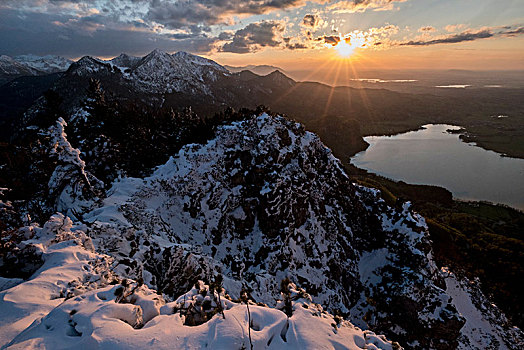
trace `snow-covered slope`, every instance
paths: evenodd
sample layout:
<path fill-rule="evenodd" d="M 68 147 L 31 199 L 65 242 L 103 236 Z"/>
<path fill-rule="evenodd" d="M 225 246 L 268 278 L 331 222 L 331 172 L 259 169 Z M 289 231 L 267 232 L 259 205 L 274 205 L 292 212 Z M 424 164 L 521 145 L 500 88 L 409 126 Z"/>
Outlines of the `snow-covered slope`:
<path fill-rule="evenodd" d="M 262 114 L 217 127 L 213 138 L 203 144 L 188 144 L 147 178 L 121 178 L 115 182 L 103 201 L 88 195 L 89 165 L 83 162 L 67 140 L 62 119 L 51 129 L 54 150 L 61 156 L 52 187 L 62 212 L 74 218 L 76 227 L 59 213 L 42 230 L 31 224 L 14 235 L 23 238 L 13 251 L 12 265 L 31 261 L 35 268 L 31 279 L 0 293 L 0 309 L 9 311 L 0 318 L 2 324 L 0 338 L 16 347 L 55 347 L 58 341 L 71 346 L 132 347 L 175 347 L 250 348 L 246 340 L 250 331 L 256 348 L 357 348 L 390 347 L 394 345 L 361 329 L 381 333 L 407 347 L 417 349 L 474 349 L 480 344 L 491 344 L 498 348 L 518 349 L 522 347 L 522 332 L 506 323 L 502 314 L 473 286 L 438 269 L 432 259 L 431 244 L 424 219 L 412 211 L 409 203 L 400 203 L 394 208 L 388 207 L 375 190 L 352 184 L 339 162 L 314 134 L 305 131 L 302 125 L 283 118 Z M 247 289 L 252 299 L 277 309 L 251 305 L 253 327 L 247 328 L 247 306 L 224 298 L 225 319 L 219 314 L 197 314 L 208 321 L 196 327 L 188 327 L 187 300 L 198 310 L 216 308 L 215 294 L 200 280 L 210 285 L 220 275 L 223 279 L 222 285 L 232 298 L 240 298 Z M 288 319 L 282 311 L 282 280 L 287 278 L 308 291 L 315 306 L 297 286 L 293 315 Z M 76 251 L 62 251 L 56 259 L 45 254 L 70 247 Z M 33 289 L 45 297 L 24 299 Z M 346 320 L 323 313 L 323 309 L 343 316 Z M 1 282 L 7 286 L 22 282 L 17 279 Z M 100 63 L 102 69 L 113 69 L 110 63 Z"/>
<path fill-rule="evenodd" d="M 119 67 L 124 70 L 128 68 L 132 68 L 136 66 L 136 65 L 141 59 L 141 58 L 133 56 L 128 55 L 124 53 L 123 53 L 118 56 L 108 61 L 110 62 L 116 66 Z"/>
<path fill-rule="evenodd" d="M 374 327 L 389 334 L 396 334 L 404 343 L 425 348 L 445 344 L 449 347 L 456 346 L 464 320 L 454 308 L 451 297 L 445 291 L 445 283 L 432 260 L 424 219 L 410 211 L 408 203 L 398 210 L 386 206 L 372 190 L 352 185 L 337 161 L 315 135 L 304 131 L 300 125 L 283 119 L 265 115 L 219 128 L 216 138 L 205 145 L 188 145 L 150 177 L 143 180 L 125 179 L 115 184 L 103 207 L 86 215 L 84 219 L 93 224 L 91 234 L 98 246 L 105 251 L 116 251 L 135 261 L 124 269 L 133 278 L 142 278 L 152 286 L 174 296 L 188 288 L 192 279 L 209 280 L 218 268 L 224 274 L 226 287 L 231 294 L 237 296 L 243 284 L 249 286 L 255 299 L 270 304 L 279 294 L 278 281 L 288 276 L 311 293 L 315 300 L 331 310 L 340 310 L 361 327 Z"/>
<path fill-rule="evenodd" d="M 29 280 L 0 292 L 0 347 L 10 349 L 63 349 L 67 348 L 104 349 L 141 349 L 145 348 L 166 349 L 249 349 L 252 343 L 253 349 L 363 349 L 393 349 L 393 344 L 382 337 L 355 327 L 350 323 L 334 317 L 312 302 L 309 296 L 290 284 L 293 314 L 289 317 L 278 308 L 271 308 L 254 304 L 247 305 L 230 299 L 220 290 L 212 289 L 199 280 L 191 290 L 169 303 L 163 297 L 139 282 L 123 279 L 114 274 L 115 262 L 113 258 L 95 252 L 91 239 L 78 227 L 74 227 L 69 218 L 57 213 L 41 228 L 33 226 L 26 227 L 21 231 L 27 238 L 22 249 L 34 249 L 44 263 Z M 209 320 L 202 324 L 199 318 L 211 315 Z M 216 312 L 220 304 L 222 312 Z M 196 320 L 200 325 L 191 324 Z"/>
<path fill-rule="evenodd" d="M 222 74 L 227 74 L 228 72 L 225 68 L 210 60 L 184 52 L 178 52 L 172 55 L 159 50 L 155 50 L 141 59 L 132 70 L 130 76 L 136 83 L 140 85 L 144 91 L 153 92 L 168 92 L 189 91 L 208 92 L 209 82 L 216 80 L 217 75 Z"/>
<path fill-rule="evenodd" d="M 52 55 L 40 56 L 30 54 L 26 55 L 15 56 L 13 59 L 18 62 L 24 65 L 35 69 L 46 74 L 59 72 L 66 71 L 69 67 L 73 61 L 59 56 Z"/>
<path fill-rule="evenodd" d="M 65 71 L 69 66 L 73 62 L 62 57 L 56 56 L 46 56 L 24 55 L 13 57 L 5 55 L 0 55 L 0 84 L 22 76 L 37 76 Z"/>
<path fill-rule="evenodd" d="M 23 64 L 6 55 L 0 55 L 0 74 L 11 75 L 35 75 L 39 74 L 39 71 Z"/>

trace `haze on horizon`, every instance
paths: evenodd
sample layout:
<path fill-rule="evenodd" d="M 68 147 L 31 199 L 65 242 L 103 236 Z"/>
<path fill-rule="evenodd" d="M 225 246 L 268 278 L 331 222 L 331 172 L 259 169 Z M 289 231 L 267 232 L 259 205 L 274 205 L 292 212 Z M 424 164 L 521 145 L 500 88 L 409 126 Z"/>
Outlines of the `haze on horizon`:
<path fill-rule="evenodd" d="M 163 0 L 3 0 L 0 4 L 0 54 L 14 55 L 29 54 L 54 54 L 74 59 L 86 55 L 108 58 L 124 52 L 134 55 L 143 55 L 156 48 L 169 52 L 182 50 L 205 56 L 227 65 L 269 64 L 281 67 L 286 70 L 325 72 L 332 75 L 341 70 L 354 75 L 359 71 L 374 70 L 439 69 L 498 70 L 524 70 L 524 2 L 519 0 L 474 0 L 452 1 L 426 0 L 234 0 L 187 0 L 183 1 Z"/>

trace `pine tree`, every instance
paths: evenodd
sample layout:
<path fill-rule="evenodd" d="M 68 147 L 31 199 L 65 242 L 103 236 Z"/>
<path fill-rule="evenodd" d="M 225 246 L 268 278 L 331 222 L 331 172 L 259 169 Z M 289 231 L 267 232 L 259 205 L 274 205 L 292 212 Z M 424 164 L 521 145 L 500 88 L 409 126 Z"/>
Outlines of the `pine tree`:
<path fill-rule="evenodd" d="M 61 107 L 63 99 L 56 91 L 50 89 L 45 91 L 43 95 L 44 99 L 44 103 L 43 110 L 38 115 L 35 120 L 35 124 L 41 128 L 45 129 L 52 125 L 56 122 L 59 117 L 63 117 L 64 113 Z"/>
<path fill-rule="evenodd" d="M 217 307 L 219 311 L 222 315 L 223 319 L 225 319 L 224 309 L 223 309 L 221 301 L 221 295 L 223 287 L 222 288 L 223 277 L 221 273 L 219 273 L 215 278 L 213 282 L 210 283 L 210 289 L 214 296 L 214 292 L 216 292 L 218 296 L 217 301 Z"/>
<path fill-rule="evenodd" d="M 248 333 L 250 345 L 250 349 L 253 350 L 253 345 L 251 335 L 251 328 L 252 326 L 250 309 L 249 308 L 249 294 L 248 290 L 244 287 L 243 287 L 240 293 L 240 300 L 246 304 L 248 317 Z"/>
<path fill-rule="evenodd" d="M 291 292 L 289 287 L 292 282 L 291 282 L 289 278 L 288 278 L 281 280 L 281 289 L 280 291 L 283 298 L 284 306 L 284 311 L 288 317 L 291 317 L 293 313 L 293 309 L 291 296 Z"/>
<path fill-rule="evenodd" d="M 105 96 L 100 81 L 97 79 L 91 78 L 88 87 L 86 91 L 86 98 L 84 101 L 84 110 L 89 113 L 90 116 L 86 126 L 93 131 L 101 130 L 107 118 L 108 112 L 108 107 Z"/>

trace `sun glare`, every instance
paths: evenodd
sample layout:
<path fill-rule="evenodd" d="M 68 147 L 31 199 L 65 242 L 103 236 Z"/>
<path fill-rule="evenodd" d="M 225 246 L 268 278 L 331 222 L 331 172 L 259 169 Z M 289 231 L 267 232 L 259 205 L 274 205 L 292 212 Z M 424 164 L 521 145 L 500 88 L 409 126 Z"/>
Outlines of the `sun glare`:
<path fill-rule="evenodd" d="M 367 33 L 357 30 L 353 31 L 344 35 L 341 35 L 337 38 L 331 39 L 337 43 L 329 43 L 324 46 L 329 47 L 335 49 L 339 57 L 346 59 L 352 57 L 356 53 L 357 49 L 362 49 L 369 48 L 375 39 L 376 40 L 376 36 L 371 36 Z"/>
<path fill-rule="evenodd" d="M 340 57 L 344 58 L 348 58 L 354 53 L 355 47 L 354 47 L 350 44 L 349 44 L 344 40 L 340 40 L 334 47 L 335 51 L 336 50 Z"/>

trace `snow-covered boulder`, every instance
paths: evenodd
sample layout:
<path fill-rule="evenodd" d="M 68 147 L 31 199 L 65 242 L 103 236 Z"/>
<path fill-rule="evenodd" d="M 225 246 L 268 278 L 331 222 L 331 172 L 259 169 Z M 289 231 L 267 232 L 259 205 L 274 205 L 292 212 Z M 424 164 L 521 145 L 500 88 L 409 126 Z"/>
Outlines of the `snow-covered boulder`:
<path fill-rule="evenodd" d="M 105 255 L 93 252 L 91 245 L 86 243 L 84 232 L 72 226 L 69 218 L 57 213 L 41 228 L 35 227 L 27 228 L 34 231 L 34 237 L 24 243 L 39 247 L 43 258 L 43 265 L 26 281 L 0 292 L 0 347 L 10 349 L 26 349 L 30 348 L 51 349 L 79 348 L 116 349 L 139 349 L 151 347 L 158 349 L 246 349 L 250 348 L 257 349 L 331 349 L 393 349 L 393 344 L 384 337 L 355 327 L 349 322 L 334 318 L 319 306 L 308 301 L 294 304 L 294 313 L 290 318 L 282 311 L 264 306 L 230 301 L 222 291 L 210 290 L 209 286 L 200 281 L 188 292 L 178 297 L 176 301 L 166 303 L 163 297 L 140 282 L 120 278 L 113 274 L 112 259 Z M 218 294 L 222 295 L 222 313 L 216 313 L 196 326 L 187 324 L 186 320 L 191 310 L 204 307 L 209 300 L 209 307 L 217 306 Z"/>

